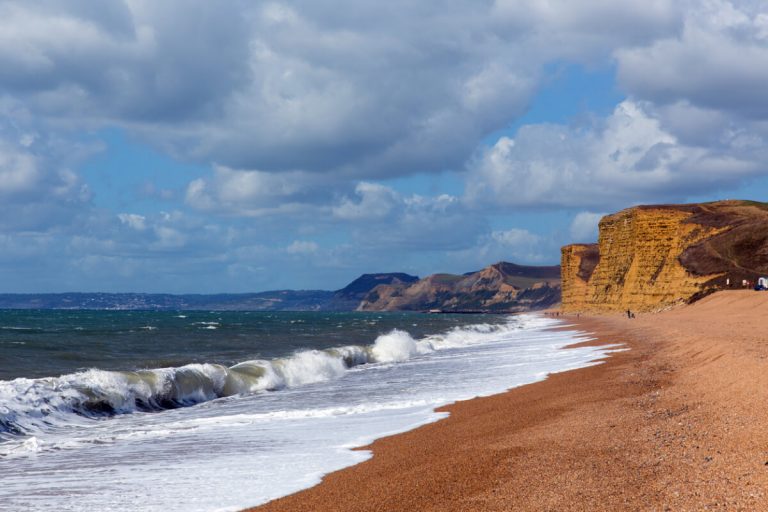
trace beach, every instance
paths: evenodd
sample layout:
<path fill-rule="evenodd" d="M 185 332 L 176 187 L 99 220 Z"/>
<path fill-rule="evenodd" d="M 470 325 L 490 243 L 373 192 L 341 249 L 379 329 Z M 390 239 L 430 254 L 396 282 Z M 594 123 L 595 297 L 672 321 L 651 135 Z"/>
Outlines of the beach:
<path fill-rule="evenodd" d="M 430 315 L 417 313 L 235 312 L 30 312 L 0 311 L 0 345 L 3 357 L 19 363 L 0 367 L 0 432 L 0 501 L 7 510 L 60 510 L 60 496 L 76 496 L 67 509 L 86 511 L 118 508 L 129 499 L 132 510 L 182 510 L 186 511 L 239 510 L 314 486 L 327 474 L 369 459 L 371 453 L 352 449 L 445 418 L 436 408 L 475 397 L 495 395 L 513 387 L 544 380 L 549 373 L 584 367 L 611 352 L 609 347 L 587 346 L 566 351 L 562 348 L 591 338 L 573 329 L 554 329 L 563 323 L 541 315 Z M 162 366 L 155 363 L 179 356 L 200 360 Z M 97 353 L 90 349 L 105 337 L 118 340 Z M 78 371 L 85 361 L 94 368 Z M 123 368 L 109 368 L 117 359 Z M 231 363 L 219 359 L 224 352 Z"/>
<path fill-rule="evenodd" d="M 546 510 L 751 510 L 768 509 L 768 339 L 762 324 L 768 311 L 768 293 L 729 291 L 715 294 L 692 305 L 629 319 L 624 315 L 573 315 L 561 317 L 578 328 L 595 334 L 595 343 L 622 343 L 630 350 L 614 353 L 604 364 L 551 375 L 547 380 L 488 397 L 459 402 L 444 408 L 451 416 L 412 431 L 378 440 L 365 449 L 373 450 L 373 457 L 363 463 L 325 476 L 321 484 L 254 509 L 260 511 L 362 511 L 453 510 L 457 511 Z"/>

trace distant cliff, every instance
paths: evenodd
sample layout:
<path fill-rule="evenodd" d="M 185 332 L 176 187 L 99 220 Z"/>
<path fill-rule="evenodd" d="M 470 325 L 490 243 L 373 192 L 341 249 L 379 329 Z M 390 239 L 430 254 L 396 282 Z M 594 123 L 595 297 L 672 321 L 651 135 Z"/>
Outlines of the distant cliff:
<path fill-rule="evenodd" d="M 411 283 L 399 283 L 377 286 L 365 296 L 357 309 L 361 311 L 405 310 L 418 311 L 432 310 L 451 311 L 463 311 L 514 312 L 548 308 L 560 301 L 560 271 L 558 266 L 541 267 L 516 265 L 511 263 L 501 262 L 478 271 L 462 275 L 444 274 L 435 274 Z"/>
<path fill-rule="evenodd" d="M 364 274 L 359 277 L 343 288 L 334 292 L 332 297 L 328 303 L 322 307 L 326 310 L 343 311 L 351 311 L 356 309 L 370 292 L 379 285 L 406 285 L 418 281 L 419 277 L 403 273 L 377 273 L 373 274 Z"/>
<path fill-rule="evenodd" d="M 562 247 L 562 308 L 568 311 L 616 311 L 628 309 L 640 311 L 657 310 L 674 304 L 690 302 L 720 288 L 740 286 L 743 279 L 754 283 L 759 276 L 768 274 L 768 204 L 748 201 L 721 201 L 712 203 L 676 205 L 637 206 L 605 217 L 599 223 L 599 239 L 597 244 L 578 244 Z"/>

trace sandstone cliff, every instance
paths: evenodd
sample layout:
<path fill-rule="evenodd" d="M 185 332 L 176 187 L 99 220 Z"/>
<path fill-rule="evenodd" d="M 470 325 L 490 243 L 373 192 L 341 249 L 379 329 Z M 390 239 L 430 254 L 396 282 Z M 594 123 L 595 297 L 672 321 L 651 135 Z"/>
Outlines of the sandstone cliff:
<path fill-rule="evenodd" d="M 463 275 L 441 274 L 432 275 L 413 283 L 398 283 L 377 286 L 364 299 L 358 307 L 359 311 L 408 310 L 475 311 L 512 312 L 546 308 L 560 301 L 560 271 L 558 266 L 541 267 L 516 265 L 511 263 L 501 262 L 478 271 Z"/>
<path fill-rule="evenodd" d="M 622 311 L 628 309 L 640 311 L 656 310 L 678 303 L 690 302 L 718 289 L 740 286 L 743 279 L 753 282 L 761 275 L 768 275 L 768 204 L 747 201 L 721 201 L 707 204 L 639 206 L 604 217 L 599 223 L 599 240 L 597 244 L 580 244 L 563 247 L 561 260 L 563 309 L 567 311 Z"/>

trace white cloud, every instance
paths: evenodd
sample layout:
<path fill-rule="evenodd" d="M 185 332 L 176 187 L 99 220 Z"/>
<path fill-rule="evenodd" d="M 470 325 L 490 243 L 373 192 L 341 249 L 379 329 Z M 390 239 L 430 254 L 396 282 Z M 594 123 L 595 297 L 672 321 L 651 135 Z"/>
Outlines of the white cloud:
<path fill-rule="evenodd" d="M 491 234 L 490 239 L 497 244 L 506 248 L 517 248 L 519 251 L 521 247 L 526 249 L 540 243 L 542 239 L 540 236 L 523 229 L 514 228 L 509 230 L 499 231 L 493 231 Z"/>
<path fill-rule="evenodd" d="M 598 213 L 583 211 L 575 215 L 570 227 L 570 234 L 572 242 L 577 243 L 589 243 L 597 241 L 598 233 L 598 224 L 600 220 L 607 213 Z"/>
<path fill-rule="evenodd" d="M 359 182 L 355 188 L 356 201 L 347 197 L 343 198 L 340 203 L 332 208 L 332 215 L 340 219 L 356 221 L 361 220 L 382 219 L 388 216 L 398 205 L 402 206 L 403 199 L 393 189 L 377 183 Z"/>
<path fill-rule="evenodd" d="M 278 173 L 271 173 L 254 170 L 237 170 L 222 166 L 215 166 L 213 177 L 209 179 L 196 179 L 189 183 L 186 190 L 186 203 L 197 209 L 248 216 L 294 213 L 305 208 L 309 205 L 333 194 L 333 190 L 320 175 L 297 171 Z"/>
<path fill-rule="evenodd" d="M 39 169 L 39 164 L 34 156 L 28 152 L 24 150 L 24 147 L 16 147 L 6 141 L 0 140 L 0 194 L 7 195 L 28 192 L 36 189 L 41 177 Z"/>
<path fill-rule="evenodd" d="M 290 254 L 311 254 L 315 253 L 319 250 L 319 246 L 316 242 L 308 241 L 295 240 L 286 248 L 286 252 Z"/>
<path fill-rule="evenodd" d="M 583 0 L 576 2 L 565 0 L 494 0 L 494 17 L 508 27 L 513 27 L 521 34 L 536 41 L 536 46 L 544 49 L 549 57 L 585 60 L 604 55 L 617 46 L 639 44 L 676 33 L 682 24 L 683 9 L 678 1 L 668 0 L 657 0 L 616 2 L 601 0 Z"/>
<path fill-rule="evenodd" d="M 765 171 L 766 146 L 760 133 L 721 132 L 719 146 L 707 147 L 685 144 L 664 127 L 650 106 L 627 100 L 618 105 L 610 116 L 589 126 L 572 128 L 562 125 L 547 124 L 522 126 L 514 138 L 502 137 L 492 146 L 484 149 L 468 166 L 465 200 L 476 207 L 495 207 L 510 208 L 530 206 L 569 207 L 622 207 L 639 202 L 657 202 L 680 198 L 720 186 L 731 186 Z"/>
<path fill-rule="evenodd" d="M 100 4 L 0 3 L 0 85 L 34 110 L 36 115 L 69 126 L 122 125 L 171 154 L 237 169 L 258 169 L 264 171 L 305 170 L 361 179 L 458 168 L 483 136 L 510 123 L 526 109 L 548 62 L 567 59 L 587 61 L 603 58 L 616 46 L 643 44 L 678 31 L 681 16 L 671 0 L 615 3 L 594 0 L 577 6 L 567 2 L 455 1 L 448 9 L 439 1 L 372 3 L 332 0 L 320 3 L 298 0 L 265 3 L 219 2 L 131 1 Z"/>
<path fill-rule="evenodd" d="M 618 48 L 615 53 L 618 65 L 618 75 L 622 85 L 636 97 L 662 104 L 686 101 L 695 106 L 728 112 L 748 118 L 768 119 L 768 99 L 764 92 L 768 87 L 768 48 L 765 37 L 765 5 L 761 3 L 710 0 L 705 2 L 687 2 L 684 29 L 679 36 L 658 39 L 645 46 Z"/>
<path fill-rule="evenodd" d="M 130 214 L 122 213 L 118 214 L 118 218 L 124 225 L 128 226 L 133 229 L 139 231 L 144 231 L 146 228 L 146 217 L 136 214 Z"/>
<path fill-rule="evenodd" d="M 287 1 L 252 3 L 225 1 L 0 2 L 0 241 L 9 254 L 65 254 L 69 261 L 80 261 L 83 283 L 122 273 L 136 280 L 163 272 L 166 287 L 197 277 L 216 289 L 219 269 L 229 269 L 228 286 L 245 287 L 237 273 L 246 271 L 255 288 L 276 282 L 275 261 L 304 260 L 312 264 L 291 269 L 313 279 L 312 269 L 368 269 L 371 261 L 388 266 L 394 252 L 406 262 L 413 254 L 430 254 L 428 269 L 454 257 L 453 269 L 471 269 L 497 259 L 542 263 L 557 250 L 556 238 L 593 236 L 597 213 L 637 202 L 660 202 L 729 187 L 766 173 L 768 129 L 768 19 L 763 2 L 711 0 L 553 1 L 515 0 L 436 2 Z M 78 169 L 83 160 L 101 148 L 87 141 L 104 126 L 129 132 L 175 159 L 211 167 L 211 172 L 174 191 L 144 182 L 142 208 L 120 202 L 113 211 L 96 207 Z M 528 107 L 551 68 L 575 64 L 602 71 L 615 63 L 622 91 L 629 96 L 610 115 L 577 124 L 529 124 L 485 147 L 476 146 L 492 132 L 511 126 Z M 581 211 L 561 233 L 546 236 L 521 229 L 491 230 L 487 216 L 532 207 Z M 417 195 L 388 185 L 390 177 L 451 169 L 460 173 L 466 163 L 466 193 Z M 110 180 L 97 204 L 127 181 L 104 168 L 87 174 Z M 165 208 L 185 209 L 164 214 L 145 210 L 161 197 Z M 309 240 L 339 239 L 335 249 Z"/>
<path fill-rule="evenodd" d="M 551 264 L 552 256 L 556 251 L 557 247 L 552 238 L 546 237 L 518 227 L 504 230 L 495 230 L 481 235 L 474 239 L 471 246 L 454 251 L 448 255 L 449 260 L 453 262 L 453 267 L 466 269 L 463 271 L 476 270 L 489 264 L 500 261 L 506 261 L 521 264 Z"/>
<path fill-rule="evenodd" d="M 151 245 L 152 248 L 157 250 L 178 249 L 182 248 L 188 243 L 188 236 L 173 227 L 159 225 L 154 227 L 154 232 L 157 240 Z"/>
<path fill-rule="evenodd" d="M 72 169 L 80 164 L 84 158 L 98 150 L 100 146 L 61 138 L 55 133 L 41 130 L 30 112 L 18 103 L 0 95 L 0 230 L 33 230 L 65 225 L 79 215 L 81 208 L 88 206 L 92 195 L 89 188 Z"/>
<path fill-rule="evenodd" d="M 645 0 L 641 2 L 500 0 L 484 4 L 468 0 L 453 2 L 447 11 L 440 2 L 390 2 L 386 5 L 336 0 L 320 3 L 298 0 L 250 4 L 238 2 L 154 2 L 133 0 L 100 5 L 3 2 L 0 10 L 0 87 L 31 110 L 34 116 L 66 127 L 121 125 L 175 156 L 247 171 L 240 184 L 233 175 L 212 192 L 210 183 L 196 181 L 187 192 L 192 204 L 202 209 L 221 209 L 220 199 L 236 204 L 253 203 L 262 173 L 303 171 L 330 174 L 335 181 L 366 180 L 404 174 L 459 168 L 484 136 L 513 122 L 529 105 L 549 64 L 558 61 L 603 65 L 615 58 L 622 82 L 635 99 L 663 104 L 684 102 L 701 109 L 725 110 L 753 117 L 768 113 L 766 98 L 766 15 L 758 2 Z M 302 179 L 294 173 L 287 182 L 266 184 L 282 188 Z"/>

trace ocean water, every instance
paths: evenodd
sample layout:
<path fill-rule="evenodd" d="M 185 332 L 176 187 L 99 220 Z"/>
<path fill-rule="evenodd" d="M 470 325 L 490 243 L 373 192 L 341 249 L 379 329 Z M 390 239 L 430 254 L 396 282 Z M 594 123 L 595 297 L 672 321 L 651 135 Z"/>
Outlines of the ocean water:
<path fill-rule="evenodd" d="M 546 374 L 594 364 L 616 347 L 561 348 L 590 338 L 583 332 L 550 329 L 563 323 L 535 314 L 509 316 L 348 313 L 136 312 L 0 311 L 0 510 L 238 510 L 314 485 L 326 473 L 366 460 L 371 453 L 352 449 L 384 436 L 408 430 L 445 417 L 434 409 L 454 401 L 492 394 L 545 378 Z"/>

